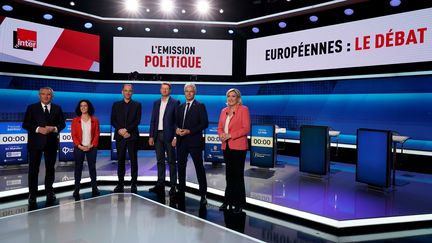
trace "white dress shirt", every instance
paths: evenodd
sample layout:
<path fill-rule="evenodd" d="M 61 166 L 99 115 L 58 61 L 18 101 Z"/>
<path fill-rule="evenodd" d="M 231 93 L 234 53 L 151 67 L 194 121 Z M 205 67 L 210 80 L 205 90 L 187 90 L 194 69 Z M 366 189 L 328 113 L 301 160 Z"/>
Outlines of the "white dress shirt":
<path fill-rule="evenodd" d="M 91 143 L 91 119 L 89 119 L 86 121 L 85 122 L 82 118 L 81 120 L 82 134 L 82 139 L 81 144 L 84 146 L 89 146 Z"/>
<path fill-rule="evenodd" d="M 169 97 L 164 101 L 162 98 L 161 101 L 159 113 L 159 119 L 158 126 L 158 130 L 163 130 L 163 120 L 164 114 L 167 106 L 168 100 L 169 102 Z"/>

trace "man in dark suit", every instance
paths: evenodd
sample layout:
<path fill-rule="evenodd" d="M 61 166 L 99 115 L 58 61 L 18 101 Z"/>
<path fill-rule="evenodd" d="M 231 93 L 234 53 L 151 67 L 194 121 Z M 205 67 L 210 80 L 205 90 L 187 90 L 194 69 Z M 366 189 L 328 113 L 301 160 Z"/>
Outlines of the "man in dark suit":
<path fill-rule="evenodd" d="M 171 85 L 166 82 L 161 84 L 160 92 L 162 97 L 154 102 L 153 107 L 150 125 L 149 145 L 151 146 L 155 145 L 156 157 L 157 161 L 158 179 L 156 185 L 148 190 L 151 192 L 159 193 L 164 191 L 165 177 L 166 172 L 165 165 L 166 158 L 168 161 L 170 173 L 170 182 L 171 188 L 169 192 L 169 196 L 173 196 L 176 192 L 177 174 L 175 152 L 176 141 L 175 132 L 175 113 L 177 108 L 180 104 L 180 102 L 170 96 L 171 90 Z"/>
<path fill-rule="evenodd" d="M 190 154 L 194 163 L 196 173 L 199 185 L 199 189 L 201 196 L 200 205 L 207 205 L 206 192 L 207 194 L 207 184 L 205 171 L 203 163 L 203 157 L 202 153 L 203 147 L 203 130 L 208 127 L 208 117 L 205 105 L 195 100 L 196 86 L 192 83 L 188 83 L 184 86 L 184 90 L 186 101 L 187 102 L 179 106 L 176 113 L 176 122 L 177 130 L 176 128 L 177 140 L 177 156 L 179 168 L 178 167 L 179 187 L 178 185 L 179 193 L 184 196 L 186 176 L 186 166 L 189 153 Z"/>
<path fill-rule="evenodd" d="M 37 204 L 36 200 L 38 188 L 38 176 L 42 155 L 44 155 L 46 173 L 45 177 L 46 205 L 52 205 L 56 199 L 53 189 L 53 183 L 55 179 L 55 165 L 59 143 L 58 138 L 58 133 L 65 128 L 65 120 L 63 112 L 60 106 L 51 103 L 54 95 L 53 90 L 49 87 L 44 87 L 39 89 L 39 96 L 40 102 L 29 105 L 26 110 L 22 127 L 28 131 L 29 170 L 28 176 L 29 194 L 29 198 L 28 200 L 30 208 L 35 208 Z"/>
<path fill-rule="evenodd" d="M 111 124 L 115 129 L 114 137 L 116 144 L 118 159 L 118 183 L 113 192 L 124 192 L 125 161 L 126 157 L 126 149 L 128 152 L 131 164 L 131 193 L 137 193 L 138 162 L 137 161 L 138 144 L 139 134 L 138 126 L 141 120 L 141 105 L 139 102 L 132 100 L 133 88 L 131 84 L 124 84 L 122 90 L 123 100 L 114 103 L 112 107 L 111 120 Z"/>

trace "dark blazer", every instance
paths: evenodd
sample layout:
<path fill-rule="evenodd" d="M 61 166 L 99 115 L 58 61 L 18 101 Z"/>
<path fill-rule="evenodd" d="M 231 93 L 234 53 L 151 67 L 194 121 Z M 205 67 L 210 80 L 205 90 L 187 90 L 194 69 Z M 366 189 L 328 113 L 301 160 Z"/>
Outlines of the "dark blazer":
<path fill-rule="evenodd" d="M 51 133 L 47 135 L 36 133 L 36 128 L 38 127 L 53 126 L 57 127 L 58 133 L 65 128 L 65 120 L 63 112 L 60 106 L 51 103 L 51 107 L 48 121 L 46 121 L 43 108 L 40 102 L 29 105 L 27 108 L 22 125 L 23 128 L 28 131 L 28 146 L 27 144 L 29 150 L 37 150 L 44 149 L 46 145 L 58 148 L 58 144 L 57 133 Z"/>
<path fill-rule="evenodd" d="M 184 112 L 186 107 L 186 103 L 181 104 L 178 108 L 176 114 L 176 127 L 181 128 L 190 129 L 191 133 L 185 136 L 181 137 L 182 136 L 177 136 L 177 142 L 179 145 L 185 144 L 190 147 L 198 147 L 203 146 L 203 130 L 208 127 L 208 117 L 205 105 L 201 103 L 196 100 L 194 100 L 185 118 L 184 127 L 182 127 L 183 121 Z"/>
<path fill-rule="evenodd" d="M 179 101 L 171 97 L 170 96 L 164 113 L 163 122 L 164 142 L 171 142 L 175 135 L 175 131 L 176 127 L 175 120 L 176 119 L 175 114 L 177 108 L 180 104 Z M 161 99 L 159 99 L 154 102 L 150 124 L 150 137 L 155 138 L 159 123 L 159 112 L 161 103 Z"/>
<path fill-rule="evenodd" d="M 138 126 L 141 120 L 141 103 L 140 103 L 131 99 L 129 103 L 124 102 L 124 100 L 120 100 L 122 101 L 115 102 L 112 107 L 111 120 L 111 124 L 115 129 L 114 139 L 117 141 L 125 139 L 117 133 L 119 129 L 124 128 L 129 132 L 131 136 L 126 140 L 137 140 L 139 137 L 139 133 Z"/>

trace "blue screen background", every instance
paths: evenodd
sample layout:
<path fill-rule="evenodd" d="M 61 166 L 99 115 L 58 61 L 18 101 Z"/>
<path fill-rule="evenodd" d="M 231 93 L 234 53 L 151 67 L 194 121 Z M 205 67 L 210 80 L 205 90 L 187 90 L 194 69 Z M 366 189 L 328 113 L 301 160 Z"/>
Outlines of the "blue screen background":
<path fill-rule="evenodd" d="M 232 87 L 238 88 L 242 93 L 243 103 L 250 108 L 252 124 L 276 124 L 281 127 L 287 128 L 288 132 L 281 137 L 299 139 L 300 125 L 320 125 L 329 126 L 335 130 L 341 131 L 340 142 L 355 144 L 356 140 L 356 129 L 363 128 L 381 129 L 396 131 L 402 135 L 410 136 L 411 140 L 405 143 L 405 148 L 423 150 L 432 150 L 432 75 L 419 75 L 414 76 L 325 80 L 321 81 L 295 82 L 232 85 L 228 84 L 197 84 L 197 99 L 206 105 L 209 116 L 209 121 L 217 123 L 221 109 L 225 106 L 225 92 Z M 38 89 L 43 86 L 51 86 L 55 91 L 54 103 L 60 104 L 67 117 L 73 118 L 75 107 L 80 99 L 89 99 L 95 107 L 97 116 L 101 122 L 103 132 L 109 132 L 110 117 L 112 102 L 122 99 L 121 93 L 122 83 L 99 83 L 70 80 L 4 76 L 0 77 L 0 120 L 22 120 L 27 105 L 38 101 Z M 134 99 L 142 103 L 142 109 L 141 132 L 147 132 L 150 119 L 153 102 L 160 97 L 159 90 L 160 85 L 153 83 L 136 83 L 134 87 Z M 183 84 L 173 84 L 172 96 L 184 102 Z"/>

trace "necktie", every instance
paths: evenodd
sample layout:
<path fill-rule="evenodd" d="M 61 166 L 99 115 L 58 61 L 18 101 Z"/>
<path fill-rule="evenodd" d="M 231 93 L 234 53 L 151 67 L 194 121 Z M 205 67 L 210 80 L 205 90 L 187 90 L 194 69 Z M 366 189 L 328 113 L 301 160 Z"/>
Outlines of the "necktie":
<path fill-rule="evenodd" d="M 190 104 L 188 101 L 186 108 L 185 109 L 183 121 L 182 126 L 182 128 L 184 128 L 185 120 L 188 112 L 189 110 Z"/>
<path fill-rule="evenodd" d="M 44 105 L 44 113 L 46 121 L 47 123 L 49 120 L 49 111 L 47 105 Z"/>

